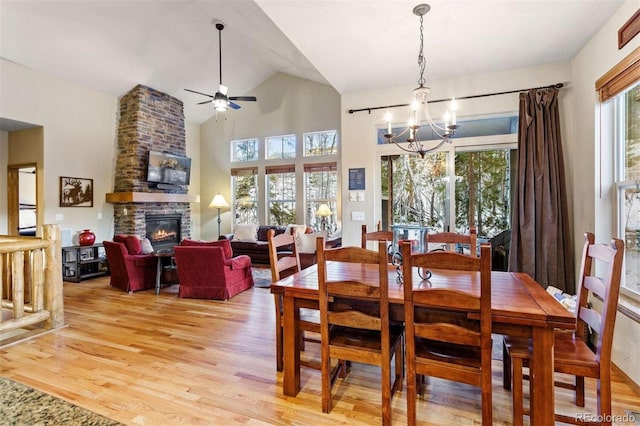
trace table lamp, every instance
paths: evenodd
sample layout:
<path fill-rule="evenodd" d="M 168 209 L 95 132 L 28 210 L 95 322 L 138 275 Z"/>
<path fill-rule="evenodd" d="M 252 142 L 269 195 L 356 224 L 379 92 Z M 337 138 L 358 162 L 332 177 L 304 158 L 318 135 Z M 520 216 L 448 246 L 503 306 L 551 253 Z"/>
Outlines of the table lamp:
<path fill-rule="evenodd" d="M 325 231 L 327 222 L 327 217 L 332 215 L 332 213 L 330 209 L 327 204 L 321 204 L 318 209 L 316 213 L 316 215 L 321 217 L 321 230 Z"/>
<path fill-rule="evenodd" d="M 211 202 L 209 206 L 211 208 L 217 208 L 218 215 L 217 219 L 218 229 L 218 237 L 219 239 L 221 233 L 220 230 L 221 223 L 220 210 L 223 208 L 229 207 L 228 203 L 226 201 L 222 195 L 218 193 L 219 194 L 215 195 Z"/>

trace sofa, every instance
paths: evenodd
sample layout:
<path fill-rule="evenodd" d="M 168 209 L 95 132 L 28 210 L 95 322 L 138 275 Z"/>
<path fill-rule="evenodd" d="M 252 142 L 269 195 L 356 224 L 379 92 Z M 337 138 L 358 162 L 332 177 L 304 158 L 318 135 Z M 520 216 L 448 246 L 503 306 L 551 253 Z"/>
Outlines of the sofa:
<path fill-rule="evenodd" d="M 133 292 L 145 289 L 154 288 L 156 283 L 157 258 L 150 254 L 143 252 L 141 241 L 135 236 L 115 235 L 113 241 L 103 241 L 103 243 L 110 271 L 110 285 L 127 292 Z"/>
<path fill-rule="evenodd" d="M 185 239 L 179 245 L 174 247 L 174 252 L 179 282 L 180 284 L 178 297 L 189 298 L 227 300 L 241 292 L 250 288 L 254 285 L 251 267 L 251 258 L 245 255 L 233 256 L 229 240 L 224 240 L 208 242 Z"/>
<path fill-rule="evenodd" d="M 246 255 L 250 257 L 253 264 L 270 265 L 267 236 L 267 232 L 272 228 L 275 232 L 275 236 L 286 232 L 291 233 L 296 232 L 299 234 L 304 234 L 303 241 L 298 243 L 301 267 L 303 269 L 316 263 L 315 246 L 315 240 L 317 236 L 324 235 L 326 238 L 326 233 L 316 232 L 311 228 L 303 225 L 290 225 L 286 226 L 268 225 L 253 226 L 244 224 L 238 224 L 235 229 L 235 233 L 221 235 L 220 240 L 229 240 L 234 256 L 239 255 Z M 326 240 L 327 249 L 341 246 L 341 236 L 339 236 Z M 279 251 L 286 252 L 292 249 L 285 247 L 279 248 Z"/>

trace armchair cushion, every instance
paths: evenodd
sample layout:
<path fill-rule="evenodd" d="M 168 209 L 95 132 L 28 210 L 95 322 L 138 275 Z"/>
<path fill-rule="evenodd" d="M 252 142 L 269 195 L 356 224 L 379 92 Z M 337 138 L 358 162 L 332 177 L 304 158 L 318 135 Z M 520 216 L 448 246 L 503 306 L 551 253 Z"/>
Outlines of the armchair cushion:
<path fill-rule="evenodd" d="M 234 258 L 229 259 L 225 259 L 225 265 L 230 267 L 232 269 L 240 269 L 249 267 L 250 268 L 252 264 L 251 262 L 251 258 L 249 256 L 245 255 L 241 255 Z"/>

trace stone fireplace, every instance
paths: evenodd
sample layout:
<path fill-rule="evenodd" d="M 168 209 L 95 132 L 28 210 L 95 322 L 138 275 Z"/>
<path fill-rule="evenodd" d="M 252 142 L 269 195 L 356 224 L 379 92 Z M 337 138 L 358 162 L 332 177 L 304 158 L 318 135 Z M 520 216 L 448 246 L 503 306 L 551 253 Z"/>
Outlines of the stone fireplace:
<path fill-rule="evenodd" d="M 190 204 L 198 198 L 188 194 L 188 185 L 162 186 L 147 181 L 148 154 L 150 150 L 182 156 L 186 156 L 186 148 L 183 103 L 178 99 L 148 87 L 138 85 L 120 99 L 116 166 L 115 171 L 114 192 L 107 195 L 107 201 L 114 204 L 114 233 L 148 237 L 149 229 L 146 219 L 173 217 L 178 219 L 171 223 L 178 228 L 173 230 L 177 236 L 172 242 L 158 241 L 153 245 L 155 249 L 169 248 L 178 243 L 181 238 L 190 238 L 191 221 Z"/>

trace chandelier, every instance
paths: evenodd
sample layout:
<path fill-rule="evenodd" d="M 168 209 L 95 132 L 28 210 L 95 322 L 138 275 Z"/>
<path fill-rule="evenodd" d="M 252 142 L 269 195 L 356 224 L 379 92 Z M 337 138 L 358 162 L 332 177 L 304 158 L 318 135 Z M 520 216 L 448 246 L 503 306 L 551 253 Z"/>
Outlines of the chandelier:
<path fill-rule="evenodd" d="M 432 8 L 427 4 L 420 4 L 414 7 L 413 12 L 420 20 L 420 44 L 418 58 L 418 65 L 419 73 L 418 86 L 414 91 L 414 99 L 411 104 L 412 114 L 406 128 L 397 134 L 392 133 L 391 120 L 391 115 L 388 111 L 384 117 L 387 124 L 387 132 L 384 136 L 387 143 L 393 143 L 406 152 L 417 153 L 424 159 L 425 154 L 441 147 L 445 142 L 450 143 L 451 137 L 459 126 L 456 123 L 456 117 L 457 103 L 453 97 L 450 103 L 449 110 L 445 113 L 443 126 L 434 122 L 430 115 L 428 108 L 428 96 L 431 89 L 425 85 L 426 81 L 424 77 L 426 62 L 423 51 L 424 46 L 423 25 L 424 16 Z M 427 123 L 440 140 L 437 145 L 427 148 L 419 137 L 418 132 L 422 125 L 422 116 Z M 398 140 L 407 134 L 406 145 Z"/>

